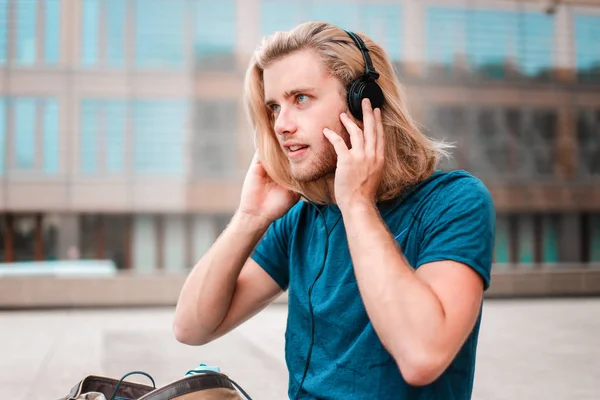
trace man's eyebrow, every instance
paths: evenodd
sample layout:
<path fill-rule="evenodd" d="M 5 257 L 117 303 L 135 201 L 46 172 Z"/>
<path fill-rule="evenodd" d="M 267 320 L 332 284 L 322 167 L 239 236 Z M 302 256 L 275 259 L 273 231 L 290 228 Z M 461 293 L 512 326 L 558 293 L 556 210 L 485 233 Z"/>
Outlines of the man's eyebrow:
<path fill-rule="evenodd" d="M 298 94 L 303 93 L 314 91 L 317 88 L 313 87 L 305 87 L 301 88 L 297 88 L 284 92 L 283 96 L 284 96 L 285 100 Z M 275 103 L 275 101 L 276 100 L 268 98 L 270 99 L 266 99 L 265 104 L 268 105 Z"/>

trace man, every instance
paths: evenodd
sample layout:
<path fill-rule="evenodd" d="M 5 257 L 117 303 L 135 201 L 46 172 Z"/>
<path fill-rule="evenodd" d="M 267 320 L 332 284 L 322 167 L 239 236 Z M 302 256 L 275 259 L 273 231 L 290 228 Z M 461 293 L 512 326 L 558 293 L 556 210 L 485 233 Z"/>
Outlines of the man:
<path fill-rule="evenodd" d="M 382 48 L 362 34 L 365 47 L 348 32 L 327 23 L 310 22 L 267 38 L 255 54 L 246 77 L 246 100 L 258 150 L 243 185 L 239 208 L 228 227 L 190 273 L 177 304 L 174 329 L 177 340 L 194 346 L 207 343 L 225 334 L 264 308 L 284 290 L 288 290 L 289 314 L 286 335 L 286 361 L 289 371 L 289 398 L 424 399 L 468 399 L 471 395 L 483 292 L 489 285 L 495 225 L 492 197 L 481 182 L 462 170 L 446 173 L 435 169 L 439 158 L 446 154 L 446 146 L 423 135 L 409 116 L 391 64 Z M 347 98 L 353 82 L 364 79 L 381 87 L 379 96 L 371 86 L 371 101 Z"/>

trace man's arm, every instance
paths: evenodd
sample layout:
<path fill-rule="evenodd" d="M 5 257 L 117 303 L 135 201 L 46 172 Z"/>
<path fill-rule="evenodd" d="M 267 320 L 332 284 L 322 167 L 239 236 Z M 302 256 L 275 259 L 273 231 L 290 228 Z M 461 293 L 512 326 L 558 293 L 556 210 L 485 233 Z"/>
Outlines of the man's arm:
<path fill-rule="evenodd" d="M 440 261 L 423 265 L 416 270 L 407 264 L 396 242 L 381 219 L 377 210 L 372 204 L 359 203 L 346 209 L 343 216 L 348 238 L 348 242 L 360 293 L 373 326 L 383 344 L 395 359 L 405 380 L 412 385 L 424 385 L 433 381 L 446 369 L 461 347 L 473 328 L 479 314 L 483 292 L 482 278 L 470 267 L 454 261 Z"/>
<path fill-rule="evenodd" d="M 177 340 L 185 344 L 198 345 L 207 343 L 228 332 L 261 310 L 282 292 L 277 283 L 253 260 L 249 256 L 266 230 L 267 224 L 258 223 L 256 219 L 237 215 L 201 260 L 194 267 L 183 286 L 176 308 L 173 329 Z"/>
<path fill-rule="evenodd" d="M 412 385 L 423 385 L 433 381 L 446 369 L 470 333 L 478 317 L 485 283 L 471 267 L 448 259 L 459 259 L 466 263 L 480 258 L 483 264 L 488 262 L 489 252 L 482 240 L 488 240 L 491 231 L 490 208 L 483 191 L 473 186 L 469 198 L 457 196 L 454 188 L 447 189 L 454 197 L 451 204 L 447 195 L 444 208 L 438 212 L 438 218 L 429 225 L 423 243 L 422 265 L 415 271 L 406 262 L 397 244 L 381 219 L 374 203 L 383 175 L 385 163 L 385 133 L 380 109 L 372 110 L 368 99 L 364 99 L 362 129 L 344 112 L 339 117 L 349 133 L 352 145 L 350 149 L 340 135 L 326 128 L 323 133 L 332 144 L 338 156 L 334 187 L 336 201 L 342 213 L 359 290 L 369 317 L 382 343 L 395 359 L 405 380 Z M 450 239 L 439 233 L 451 227 L 455 231 L 464 231 L 464 235 L 455 234 Z M 474 242 L 475 248 L 464 249 L 471 245 L 464 242 Z M 461 207 L 467 203 L 471 208 Z"/>

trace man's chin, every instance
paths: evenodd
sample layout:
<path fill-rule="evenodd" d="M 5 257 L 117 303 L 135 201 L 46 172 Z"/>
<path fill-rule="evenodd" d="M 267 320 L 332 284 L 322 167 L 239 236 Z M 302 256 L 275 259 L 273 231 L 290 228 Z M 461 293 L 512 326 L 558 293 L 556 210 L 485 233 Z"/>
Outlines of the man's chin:
<path fill-rule="evenodd" d="M 335 173 L 335 169 L 331 171 L 321 170 L 314 170 L 310 171 L 297 169 L 297 170 L 292 169 L 291 176 L 296 182 L 301 183 L 308 183 L 318 181 L 327 177 Z"/>

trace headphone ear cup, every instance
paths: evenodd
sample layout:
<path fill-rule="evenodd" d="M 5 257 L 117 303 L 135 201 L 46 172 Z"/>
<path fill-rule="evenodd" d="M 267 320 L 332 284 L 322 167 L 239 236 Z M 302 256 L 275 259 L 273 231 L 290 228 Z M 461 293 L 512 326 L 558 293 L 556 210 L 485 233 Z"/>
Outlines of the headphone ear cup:
<path fill-rule="evenodd" d="M 374 81 L 362 78 L 355 80 L 349 85 L 347 96 L 347 102 L 350 111 L 355 118 L 361 121 L 363 117 L 362 112 L 362 100 L 365 98 L 369 98 L 373 109 L 377 108 L 381 108 L 384 102 L 384 95 L 379 85 Z"/>
<path fill-rule="evenodd" d="M 362 99 L 360 96 L 360 91 L 359 86 L 363 83 L 361 79 L 357 79 L 352 81 L 348 88 L 347 93 L 347 101 L 349 110 L 355 118 L 362 121 L 362 110 L 361 103 Z"/>

